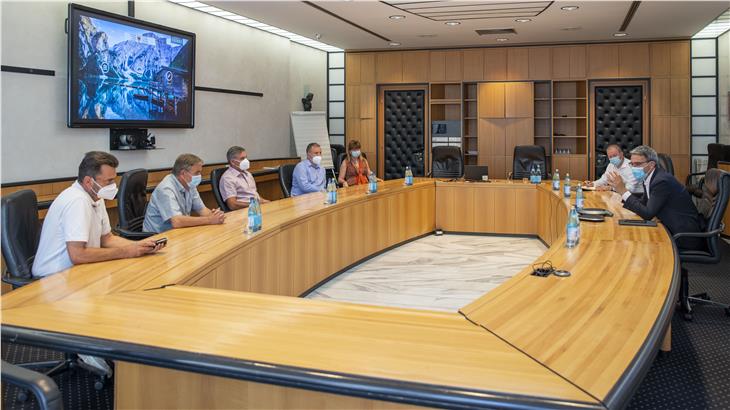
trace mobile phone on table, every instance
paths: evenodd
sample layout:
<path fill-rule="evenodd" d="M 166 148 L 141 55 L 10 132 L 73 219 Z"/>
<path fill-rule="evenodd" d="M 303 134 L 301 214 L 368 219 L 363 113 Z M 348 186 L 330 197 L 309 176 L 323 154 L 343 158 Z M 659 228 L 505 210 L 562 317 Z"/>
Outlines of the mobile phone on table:
<path fill-rule="evenodd" d="M 158 245 L 166 245 L 166 244 L 168 240 L 166 237 L 165 237 L 155 240 L 155 244 Z"/>

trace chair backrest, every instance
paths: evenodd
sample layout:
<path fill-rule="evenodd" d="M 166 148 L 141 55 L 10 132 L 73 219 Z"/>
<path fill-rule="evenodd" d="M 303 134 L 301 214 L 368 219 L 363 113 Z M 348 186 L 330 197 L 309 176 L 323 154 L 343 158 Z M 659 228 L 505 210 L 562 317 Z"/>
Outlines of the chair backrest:
<path fill-rule="evenodd" d="M 332 147 L 330 148 L 331 152 L 331 156 L 333 163 L 333 167 L 335 175 L 338 176 L 341 163 L 337 162 L 338 155 L 339 155 L 337 150 Z"/>
<path fill-rule="evenodd" d="M 117 197 L 118 205 L 119 227 L 123 229 L 135 232 L 142 232 L 145 213 L 147 205 L 147 191 L 148 173 L 146 169 L 134 169 L 124 173 L 121 180 L 119 190 Z"/>
<path fill-rule="evenodd" d="M 338 157 L 340 154 L 345 153 L 346 153 L 346 149 L 344 145 L 340 144 L 330 144 L 331 149 L 333 149 L 336 151 L 336 155 L 333 155 L 332 157 L 333 159 Z"/>
<path fill-rule="evenodd" d="M 462 178 L 464 170 L 463 159 L 460 148 L 453 146 L 437 146 L 432 148 L 432 177 L 437 178 Z"/>
<path fill-rule="evenodd" d="M 284 164 L 279 167 L 279 181 L 281 188 L 283 194 L 285 198 L 291 197 L 291 193 L 293 176 L 294 169 L 297 164 Z"/>
<path fill-rule="evenodd" d="M 517 179 L 528 178 L 530 174 L 533 165 L 539 165 L 543 178 L 547 178 L 548 174 L 546 155 L 544 147 L 539 145 L 523 145 L 519 146 L 515 146 L 513 156 L 513 163 L 512 178 Z"/>
<path fill-rule="evenodd" d="M 725 146 L 724 144 L 715 143 L 711 143 L 707 145 L 708 157 L 708 162 L 707 167 L 708 169 L 713 168 L 717 168 L 718 161 L 729 160 L 725 158 L 725 154 L 724 150 Z"/>
<path fill-rule="evenodd" d="M 37 198 L 35 192 L 31 190 L 22 190 L 2 197 L 0 211 L 0 224 L 2 253 L 9 275 L 15 278 L 28 279 L 32 278 L 32 266 L 40 238 L 40 228 L 39 224 Z"/>
<path fill-rule="evenodd" d="M 672 158 L 667 154 L 662 153 L 658 153 L 658 160 L 659 160 L 657 165 L 665 171 L 673 175 L 675 175 Z"/>
<path fill-rule="evenodd" d="M 347 154 L 343 152 L 343 153 L 338 154 L 338 156 L 332 158 L 336 158 L 336 162 L 334 165 L 336 170 L 339 171 L 339 169 L 341 166 L 343 162 L 347 158 Z"/>
<path fill-rule="evenodd" d="M 212 170 L 211 175 L 211 184 L 213 193 L 217 203 L 220 209 L 224 212 L 229 212 L 230 210 L 226 203 L 223 199 L 220 189 L 220 180 L 223 174 L 227 169 L 227 167 L 223 167 Z"/>
<path fill-rule="evenodd" d="M 714 198 L 714 204 L 707 220 L 707 224 L 706 231 L 711 231 L 719 229 L 721 227 L 730 197 L 730 173 L 715 168 L 708 170 L 708 174 L 714 173 L 718 173 L 716 194 Z M 714 258 L 714 262 L 718 262 L 721 258 L 721 254 L 718 243 L 719 241 L 719 234 L 708 238 L 708 249 Z M 709 182 L 707 176 L 706 183 Z M 711 178 L 713 176 L 707 175 Z"/>

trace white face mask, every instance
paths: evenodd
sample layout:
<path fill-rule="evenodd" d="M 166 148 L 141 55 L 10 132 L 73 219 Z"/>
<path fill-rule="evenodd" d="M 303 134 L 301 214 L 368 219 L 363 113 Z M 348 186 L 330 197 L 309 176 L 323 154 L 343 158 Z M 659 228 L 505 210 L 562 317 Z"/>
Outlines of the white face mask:
<path fill-rule="evenodd" d="M 117 183 L 113 183 L 102 187 L 99 183 L 92 179 L 95 185 L 99 187 L 99 189 L 96 193 L 97 197 L 107 200 L 113 200 L 115 197 L 118 191 L 116 184 Z"/>
<path fill-rule="evenodd" d="M 312 158 L 312 162 L 316 165 L 319 166 L 321 163 L 322 157 L 320 156 L 315 156 Z"/>
<path fill-rule="evenodd" d="M 250 165 L 250 161 L 246 158 L 240 161 L 238 166 L 241 170 L 245 171 L 249 169 Z"/>

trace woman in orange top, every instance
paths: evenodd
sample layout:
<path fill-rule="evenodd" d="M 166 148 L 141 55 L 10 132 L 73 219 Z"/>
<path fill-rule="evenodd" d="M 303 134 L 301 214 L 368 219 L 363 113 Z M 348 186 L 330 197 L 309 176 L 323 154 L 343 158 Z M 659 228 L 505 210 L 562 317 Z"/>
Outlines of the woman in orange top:
<path fill-rule="evenodd" d="M 348 144 L 347 155 L 346 159 L 342 163 L 340 169 L 338 181 L 344 187 L 355 185 L 368 184 L 368 177 L 371 171 L 368 162 L 361 154 L 361 146 L 358 140 L 351 140 Z"/>

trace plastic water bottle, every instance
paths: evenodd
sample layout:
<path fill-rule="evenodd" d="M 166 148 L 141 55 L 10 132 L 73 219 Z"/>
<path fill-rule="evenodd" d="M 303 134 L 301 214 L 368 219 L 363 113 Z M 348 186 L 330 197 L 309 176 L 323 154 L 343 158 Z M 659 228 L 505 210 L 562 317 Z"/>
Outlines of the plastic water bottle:
<path fill-rule="evenodd" d="M 580 229 L 578 215 L 576 208 L 572 207 L 569 213 L 567 225 L 566 230 L 566 248 L 573 248 L 578 245 L 580 238 Z"/>
<path fill-rule="evenodd" d="M 335 204 L 337 201 L 337 191 L 336 184 L 334 179 L 330 179 L 327 185 L 327 203 L 330 204 Z"/>
<path fill-rule="evenodd" d="M 532 164 L 530 170 L 530 175 L 529 180 L 531 184 L 535 184 L 537 183 L 536 168 L 535 164 Z"/>
<path fill-rule="evenodd" d="M 540 184 L 542 181 L 542 171 L 539 164 L 537 164 L 536 167 L 536 184 Z"/>
<path fill-rule="evenodd" d="M 559 191 L 560 189 L 560 180 L 559 171 L 560 170 L 556 169 L 553 175 L 552 180 L 552 187 L 553 191 Z"/>
<path fill-rule="evenodd" d="M 332 182 L 332 194 L 333 204 L 337 203 L 338 197 L 338 191 L 337 193 L 338 187 L 337 182 L 333 177 Z"/>
<path fill-rule="evenodd" d="M 578 211 L 582 210 L 584 206 L 584 196 L 582 188 L 580 184 L 579 184 L 577 188 L 576 197 L 576 204 L 575 206 Z"/>
<path fill-rule="evenodd" d="M 262 213 L 260 201 L 259 202 L 258 197 L 255 201 L 256 205 L 256 231 L 258 231 L 262 229 Z"/>
<path fill-rule="evenodd" d="M 413 185 L 413 174 L 411 169 L 410 166 L 407 166 L 405 170 L 405 184 L 406 186 L 410 186 Z"/>
<path fill-rule="evenodd" d="M 372 171 L 369 176 L 368 192 L 372 194 L 377 192 L 377 180 L 374 173 Z"/>
<path fill-rule="evenodd" d="M 257 219 L 256 210 L 256 197 L 250 199 L 248 208 L 247 229 L 248 233 L 252 233 L 256 232 Z"/>
<path fill-rule="evenodd" d="M 565 199 L 566 198 L 570 198 L 571 192 L 571 182 L 569 173 L 566 173 L 566 177 L 565 175 L 563 190 Z"/>

